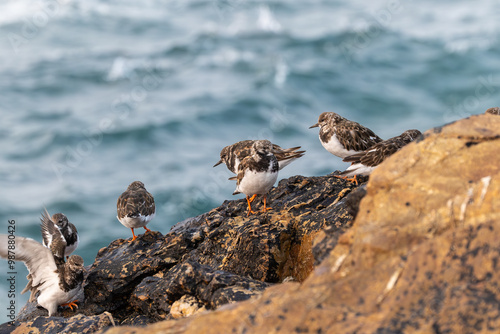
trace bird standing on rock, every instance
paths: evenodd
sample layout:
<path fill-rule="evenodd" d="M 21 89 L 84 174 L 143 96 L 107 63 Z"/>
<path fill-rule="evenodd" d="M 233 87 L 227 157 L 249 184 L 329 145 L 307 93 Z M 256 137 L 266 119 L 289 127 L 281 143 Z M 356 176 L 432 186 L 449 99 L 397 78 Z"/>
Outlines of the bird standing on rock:
<path fill-rule="evenodd" d="M 243 159 L 251 154 L 252 147 L 256 140 L 244 140 L 225 147 L 220 151 L 220 160 L 212 167 L 215 167 L 222 163 L 226 164 L 228 170 L 236 174 L 238 173 L 238 166 Z M 298 151 L 301 147 L 299 146 L 286 149 L 283 149 L 279 146 L 271 143 L 272 147 L 271 151 L 278 161 L 279 166 L 279 170 L 281 170 L 293 161 L 303 156 L 306 151 Z"/>
<path fill-rule="evenodd" d="M 327 151 L 339 157 L 343 158 L 366 150 L 377 143 L 383 140 L 372 131 L 356 122 L 347 119 L 333 112 L 323 112 L 319 117 L 318 122 L 310 127 L 311 128 L 320 127 L 319 136 L 320 142 Z"/>
<path fill-rule="evenodd" d="M 277 180 L 279 168 L 279 164 L 277 159 L 272 152 L 272 143 L 267 140 L 256 140 L 251 147 L 251 153 L 247 156 L 239 163 L 238 168 L 237 177 L 229 178 L 237 181 L 236 189 L 233 195 L 240 193 L 245 194 L 248 206 L 248 211 L 247 216 L 251 213 L 256 213 L 251 209 L 251 204 L 257 194 L 264 194 L 264 205 L 262 211 L 265 212 L 271 208 L 266 207 L 267 193 L 272 187 Z"/>
<path fill-rule="evenodd" d="M 117 202 L 117 219 L 126 227 L 131 229 L 133 236 L 132 240 L 130 242 L 134 241 L 137 237 L 134 232 L 135 228 L 143 227 L 148 233 L 152 231 L 145 226 L 155 217 L 156 210 L 155 209 L 155 204 L 153 196 L 147 191 L 143 183 L 139 181 L 134 181 L 128 186 L 127 190 L 120 195 Z"/>
<path fill-rule="evenodd" d="M 353 164 L 340 174 L 345 178 L 352 177 L 356 178 L 356 175 L 368 175 L 381 163 L 390 156 L 398 151 L 404 146 L 413 141 L 417 138 L 422 135 L 420 131 L 415 129 L 411 130 L 408 130 L 399 135 L 378 143 L 376 144 L 366 151 L 349 156 L 342 160 Z"/>

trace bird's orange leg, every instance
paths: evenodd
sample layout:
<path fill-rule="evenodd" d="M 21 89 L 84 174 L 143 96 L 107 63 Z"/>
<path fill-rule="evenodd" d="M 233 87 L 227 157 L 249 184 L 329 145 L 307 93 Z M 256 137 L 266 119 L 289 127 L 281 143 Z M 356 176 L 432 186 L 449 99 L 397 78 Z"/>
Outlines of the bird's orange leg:
<path fill-rule="evenodd" d="M 264 195 L 264 206 L 262 210 L 262 212 L 265 212 L 269 210 L 272 210 L 272 208 L 268 207 L 270 208 L 266 207 L 266 205 L 267 195 Z"/>
<path fill-rule="evenodd" d="M 133 236 L 132 240 L 128 241 L 130 242 L 134 242 L 132 241 L 136 240 L 137 237 L 134 232 L 134 228 L 131 228 L 131 229 Z"/>
<path fill-rule="evenodd" d="M 251 215 L 250 214 L 250 213 L 254 214 L 257 213 L 253 211 L 251 207 L 251 202 L 255 199 L 256 195 L 255 193 L 250 199 L 247 194 L 246 198 L 248 205 L 248 211 L 247 216 Z"/>
<path fill-rule="evenodd" d="M 344 176 L 334 175 L 334 177 L 346 180 L 350 182 L 355 182 L 356 185 L 358 185 L 357 175 L 353 175 L 355 176 L 352 178 L 348 178 L 350 177 Z"/>
<path fill-rule="evenodd" d="M 79 301 L 77 300 L 73 300 L 75 301 L 72 301 L 68 303 L 61 304 L 60 306 L 65 306 L 69 307 L 73 312 L 73 308 L 74 306 L 77 310 L 78 309 L 78 305 L 75 303 Z"/>
<path fill-rule="evenodd" d="M 149 230 L 145 225 L 144 228 L 146 231 L 145 233 L 151 232 L 150 228 Z"/>

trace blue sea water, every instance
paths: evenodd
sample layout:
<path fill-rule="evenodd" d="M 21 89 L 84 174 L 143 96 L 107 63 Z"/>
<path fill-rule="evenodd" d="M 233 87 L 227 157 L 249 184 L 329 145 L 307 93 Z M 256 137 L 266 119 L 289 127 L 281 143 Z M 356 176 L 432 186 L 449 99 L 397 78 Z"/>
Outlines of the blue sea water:
<path fill-rule="evenodd" d="M 213 168 L 222 147 L 240 140 L 266 138 L 284 147 L 301 145 L 308 153 L 280 172 L 279 179 L 295 175 L 323 175 L 348 165 L 324 150 L 318 139 L 318 129 L 309 129 L 322 111 L 335 111 L 374 130 L 380 137 L 389 138 L 409 128 L 428 129 L 500 105 L 500 3 L 496 0 L 465 1 L 355 0 L 351 1 L 323 0 L 290 1 L 108 0 L 3 0 L 0 4 L 0 233 L 7 233 L 8 220 L 15 221 L 16 235 L 40 240 L 39 215 L 45 206 L 51 213 L 64 212 L 77 227 L 82 241 L 76 252 L 90 265 L 99 249 L 117 238 L 128 238 L 132 234 L 116 220 L 116 199 L 134 179 L 143 181 L 156 200 L 157 217 L 147 226 L 166 234 L 175 223 L 217 207 L 225 200 L 243 197 L 231 195 L 235 186 L 224 166 Z M 0 261 L 0 322 L 8 321 L 8 270 L 6 261 Z M 18 311 L 28 298 L 19 294 L 26 283 L 26 268 L 20 263 L 16 264 L 16 306 Z"/>

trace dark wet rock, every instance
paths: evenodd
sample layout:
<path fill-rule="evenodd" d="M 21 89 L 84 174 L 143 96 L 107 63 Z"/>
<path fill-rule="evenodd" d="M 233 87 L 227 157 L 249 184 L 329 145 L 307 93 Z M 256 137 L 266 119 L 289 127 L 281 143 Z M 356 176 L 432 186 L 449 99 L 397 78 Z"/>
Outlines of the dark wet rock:
<path fill-rule="evenodd" d="M 165 238 L 160 232 L 152 232 L 141 235 L 133 242 L 121 239 L 113 241 L 109 246 L 100 250 L 93 265 L 90 269 L 84 288 L 86 301 L 84 312 L 94 314 L 105 311 L 112 312 L 117 318 L 123 318 L 131 314 L 128 300 L 133 290 L 142 280 L 174 265 L 179 259 L 179 255 L 165 243 Z"/>
<path fill-rule="evenodd" d="M 318 177 L 295 176 L 281 181 L 268 195 L 268 204 L 273 210 L 248 216 L 246 199 L 226 201 L 219 207 L 209 212 L 179 223 L 166 235 L 156 232 L 142 234 L 133 242 L 121 239 L 111 242 L 109 246 L 99 250 L 94 263 L 89 267 L 84 284 L 85 301 L 77 311 L 61 310 L 65 324 L 69 328 L 76 328 L 81 318 L 86 319 L 106 311 L 111 314 L 117 325 L 145 325 L 165 319 L 179 318 L 208 310 L 217 309 L 223 305 L 243 301 L 260 294 L 270 285 L 286 281 L 302 281 L 312 272 L 315 261 L 312 250 L 314 238 L 324 229 L 341 232 L 350 226 L 351 218 L 344 204 L 344 199 L 357 185 L 337 178 L 332 175 Z M 34 308 L 34 303 L 23 314 L 23 319 L 53 319 L 39 316 L 46 315 L 46 310 Z M 262 199 L 259 195 L 252 205 L 256 212 L 262 208 Z"/>
<path fill-rule="evenodd" d="M 222 271 L 215 270 L 206 265 L 202 265 L 191 260 L 187 261 L 177 265 L 167 272 L 164 277 L 150 277 L 142 281 L 137 287 L 130 298 L 130 302 L 137 312 L 144 314 L 152 319 L 159 320 L 167 318 L 173 303 L 185 296 L 193 296 L 201 307 L 205 306 L 206 309 L 214 309 L 222 305 L 232 302 L 242 301 L 262 292 L 270 284 Z"/>
<path fill-rule="evenodd" d="M 359 206 L 362 198 L 366 195 L 367 191 L 366 188 L 366 184 L 364 184 L 353 191 L 347 196 L 346 197 L 344 201 L 347 209 L 348 214 L 352 216 L 354 220 L 355 219 L 359 211 Z"/>

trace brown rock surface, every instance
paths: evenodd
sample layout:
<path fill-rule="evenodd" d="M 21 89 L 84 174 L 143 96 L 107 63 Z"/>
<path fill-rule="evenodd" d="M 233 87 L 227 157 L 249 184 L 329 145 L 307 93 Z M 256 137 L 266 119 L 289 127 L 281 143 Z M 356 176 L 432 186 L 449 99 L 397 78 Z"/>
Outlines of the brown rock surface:
<path fill-rule="evenodd" d="M 367 194 L 362 200 L 353 227 L 339 237 L 334 249 L 303 283 L 292 282 L 275 285 L 266 289 L 262 295 L 240 303 L 224 306 L 213 312 L 208 312 L 175 321 L 164 321 L 141 328 L 125 327 L 109 329 L 106 333 L 268 333 L 272 332 L 333 333 L 468 333 L 484 332 L 498 333 L 500 328 L 500 212 L 500 117 L 492 115 L 478 115 L 426 132 L 423 140 L 409 145 L 383 163 L 371 176 L 367 186 Z"/>
<path fill-rule="evenodd" d="M 57 333 L 61 334 L 82 333 L 94 333 L 101 329 L 109 327 L 114 325 L 114 321 L 110 313 L 105 312 L 101 314 L 92 316 L 85 316 L 81 314 L 76 315 L 70 318 L 56 317 L 46 317 L 42 316 L 30 321 L 26 321 L 14 326 L 7 324 L 0 325 L 0 333 L 26 334 L 27 333 Z"/>

